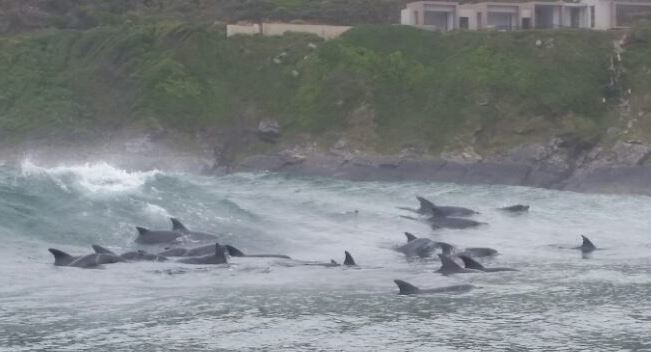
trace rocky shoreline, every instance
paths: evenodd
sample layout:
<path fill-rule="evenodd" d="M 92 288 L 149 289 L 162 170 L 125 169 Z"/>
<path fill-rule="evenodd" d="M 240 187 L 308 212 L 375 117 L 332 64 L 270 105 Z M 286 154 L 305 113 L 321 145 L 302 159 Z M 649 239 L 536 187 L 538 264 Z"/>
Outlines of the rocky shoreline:
<path fill-rule="evenodd" d="M 465 184 L 493 184 L 523 186 L 593 193 L 625 193 L 651 195 L 651 165 L 647 164 L 651 147 L 639 143 L 619 142 L 609 148 L 601 146 L 583 146 L 556 139 L 544 145 L 523 145 L 504 154 L 482 157 L 471 151 L 450 154 L 437 158 L 408 155 L 387 156 L 328 152 L 318 152 L 302 153 L 288 150 L 276 153 L 250 156 L 229 167 L 229 172 L 244 172 L 267 171 L 302 176 L 332 177 L 356 181 L 404 181 L 449 182 Z M 213 172 L 224 173 L 218 166 Z"/>

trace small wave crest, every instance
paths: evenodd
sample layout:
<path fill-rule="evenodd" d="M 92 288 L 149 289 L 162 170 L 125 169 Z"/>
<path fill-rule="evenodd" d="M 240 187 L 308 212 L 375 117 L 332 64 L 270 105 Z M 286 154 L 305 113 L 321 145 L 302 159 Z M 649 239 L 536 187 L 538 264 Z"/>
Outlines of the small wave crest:
<path fill-rule="evenodd" d="M 88 163 L 77 165 L 49 167 L 40 166 L 28 159 L 21 161 L 20 168 L 23 177 L 29 177 L 45 175 L 52 179 L 58 186 L 67 191 L 73 188 L 93 194 L 111 194 L 135 191 L 141 187 L 148 181 L 161 173 L 157 170 L 145 171 L 135 171 L 131 172 L 111 165 L 105 162 Z"/>

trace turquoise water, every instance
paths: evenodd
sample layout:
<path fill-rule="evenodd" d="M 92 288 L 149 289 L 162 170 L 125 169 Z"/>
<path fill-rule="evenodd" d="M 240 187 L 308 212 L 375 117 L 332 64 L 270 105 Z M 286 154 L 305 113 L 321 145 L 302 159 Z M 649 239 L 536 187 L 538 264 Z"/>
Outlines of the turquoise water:
<path fill-rule="evenodd" d="M 614 196 L 581 194 L 518 187 L 415 183 L 366 183 L 324 179 L 291 178 L 269 174 L 239 174 L 222 177 L 209 177 L 159 171 L 129 171 L 104 163 L 47 167 L 26 161 L 0 167 L 0 351 L 376 351 L 489 351 L 500 350 L 523 351 L 632 351 L 651 350 L 651 198 L 640 196 Z M 250 253 L 275 252 L 306 260 L 343 261 L 343 250 L 349 250 L 360 265 L 359 269 L 283 266 L 275 259 L 233 258 L 230 267 L 193 266 L 175 263 L 119 263 L 95 271 L 55 266 L 47 248 L 54 247 L 76 254 L 90 253 L 90 244 L 99 243 L 119 252 L 134 248 L 135 226 L 169 229 L 169 216 L 179 217 L 190 229 L 218 234 L 220 243 L 230 243 Z M 502 253 L 485 265 L 515 267 L 521 271 L 444 277 L 432 273 L 439 265 L 437 261 L 409 262 L 391 248 L 404 242 L 403 231 L 464 246 L 488 246 Z M 400 218 L 399 206 L 416 206 L 414 195 L 423 195 L 442 204 L 467 206 L 482 212 L 476 219 L 490 223 L 480 229 L 431 231 L 425 224 Z M 402 279 L 424 288 L 466 283 L 478 286 L 475 290 L 458 295 L 398 296 L 393 279 Z M 601 250 L 584 260 L 576 250 L 558 248 L 579 245 L 581 233 L 589 236 Z M 500 212 L 495 208 L 518 203 L 531 204 L 531 213 L 515 217 Z"/>

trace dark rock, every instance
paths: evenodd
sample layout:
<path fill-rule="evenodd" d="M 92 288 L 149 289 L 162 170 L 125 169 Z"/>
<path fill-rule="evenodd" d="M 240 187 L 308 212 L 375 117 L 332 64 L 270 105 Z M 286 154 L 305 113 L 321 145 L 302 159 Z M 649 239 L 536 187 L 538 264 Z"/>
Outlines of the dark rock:
<path fill-rule="evenodd" d="M 579 177 L 574 178 L 564 189 L 568 190 L 586 192 L 611 193 L 632 193 L 651 194 L 651 167 L 647 166 L 635 166 L 633 167 L 605 167 L 592 170 Z"/>
<path fill-rule="evenodd" d="M 491 184 L 522 185 L 529 174 L 530 169 L 527 165 L 510 164 L 478 163 L 478 164 L 467 165 L 467 171 L 461 182 L 473 184 L 484 183 Z"/>
<path fill-rule="evenodd" d="M 260 139 L 266 142 L 275 143 L 281 135 L 281 131 L 279 123 L 277 121 L 273 120 L 266 119 L 259 122 L 257 132 Z"/>

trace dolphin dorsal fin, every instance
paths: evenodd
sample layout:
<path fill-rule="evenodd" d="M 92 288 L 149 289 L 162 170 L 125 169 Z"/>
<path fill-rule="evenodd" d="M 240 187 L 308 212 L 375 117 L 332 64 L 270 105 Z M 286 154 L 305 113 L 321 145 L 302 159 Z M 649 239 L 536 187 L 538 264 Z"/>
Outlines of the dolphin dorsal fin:
<path fill-rule="evenodd" d="M 450 271 L 448 270 L 454 271 L 462 269 L 460 265 L 455 262 L 451 257 L 444 255 L 440 254 L 438 255 L 441 261 L 441 266 L 440 270 L 445 271 Z"/>
<path fill-rule="evenodd" d="M 76 258 L 72 256 L 67 253 L 57 249 L 49 248 L 48 251 L 54 256 L 55 260 L 54 265 L 60 266 L 64 266 L 67 265 L 75 259 Z"/>
<path fill-rule="evenodd" d="M 596 246 L 592 243 L 590 239 L 583 235 L 581 236 L 583 241 L 581 247 L 581 249 L 586 250 L 592 250 L 596 249 Z"/>
<path fill-rule="evenodd" d="M 410 242 L 417 239 L 418 238 L 414 235 L 408 232 L 406 232 L 404 233 L 407 239 L 407 242 Z"/>
<path fill-rule="evenodd" d="M 96 244 L 93 244 L 92 247 L 96 254 L 105 254 L 116 255 L 114 252 L 106 248 Z"/>
<path fill-rule="evenodd" d="M 400 280 L 394 280 L 400 291 L 399 294 L 401 295 L 405 295 L 414 294 L 419 292 L 419 288 L 416 287 L 407 282 Z"/>
<path fill-rule="evenodd" d="M 219 258 L 222 263 L 226 264 L 228 263 L 227 250 L 224 246 L 222 246 L 218 243 L 216 243 L 215 248 L 215 256 Z"/>
<path fill-rule="evenodd" d="M 446 256 L 450 256 L 454 253 L 455 249 L 456 248 L 452 245 L 448 243 L 444 242 L 436 242 L 439 247 L 441 248 L 442 252 L 442 254 Z"/>
<path fill-rule="evenodd" d="M 420 206 L 418 210 L 419 213 L 427 213 L 431 211 L 436 206 L 432 202 L 422 197 L 418 196 L 416 197 L 420 204 Z"/>
<path fill-rule="evenodd" d="M 472 258 L 466 255 L 459 255 L 459 257 L 463 262 L 465 267 L 469 269 L 473 269 L 482 271 L 486 268 L 481 264 Z"/>
<path fill-rule="evenodd" d="M 150 230 L 146 228 L 140 227 L 136 227 L 137 231 L 138 231 L 139 235 L 143 235 L 149 232 L 150 232 Z"/>
<path fill-rule="evenodd" d="M 244 257 L 245 255 L 243 252 L 236 248 L 230 245 L 226 245 L 225 247 L 229 255 L 235 257 Z"/>
<path fill-rule="evenodd" d="M 345 251 L 345 256 L 344 265 L 347 266 L 356 266 L 356 262 L 355 261 L 351 254 L 347 251 Z"/>
<path fill-rule="evenodd" d="M 189 232 L 189 230 L 176 218 L 170 218 L 170 220 L 172 223 L 172 230 L 174 231 L 185 232 Z"/>

